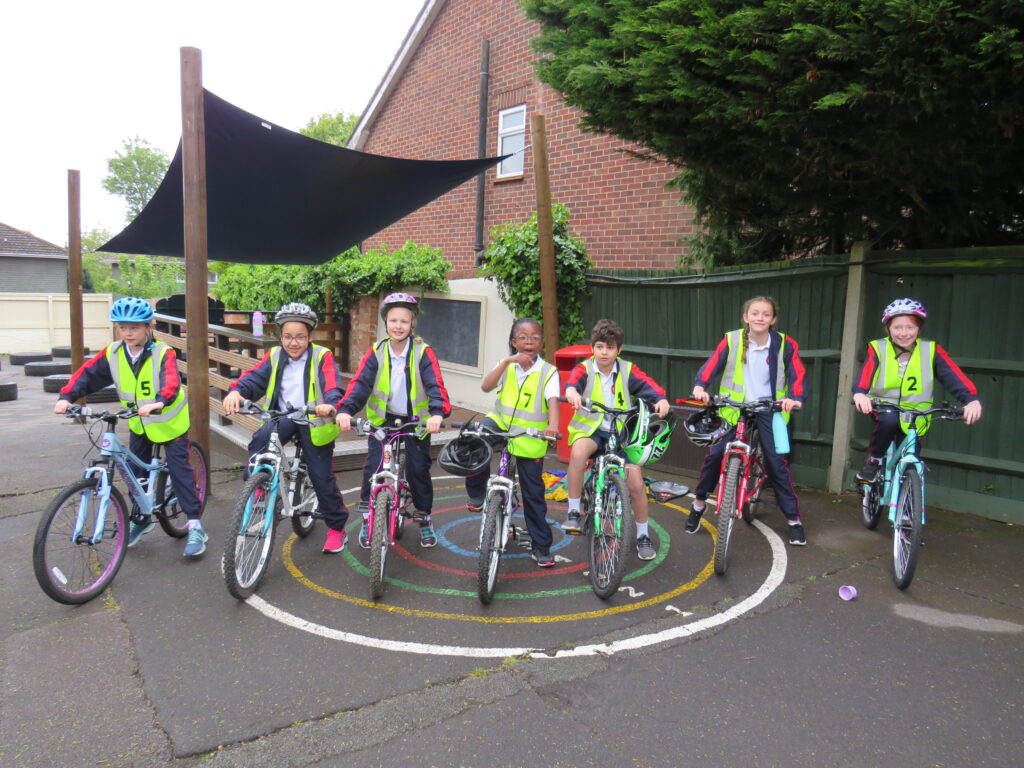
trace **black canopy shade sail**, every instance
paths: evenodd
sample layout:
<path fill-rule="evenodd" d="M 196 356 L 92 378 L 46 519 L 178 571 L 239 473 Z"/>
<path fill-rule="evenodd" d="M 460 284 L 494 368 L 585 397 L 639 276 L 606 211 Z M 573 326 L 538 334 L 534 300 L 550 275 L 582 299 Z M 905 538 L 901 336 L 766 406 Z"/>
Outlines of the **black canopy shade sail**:
<path fill-rule="evenodd" d="M 330 145 L 274 125 L 204 90 L 207 191 L 208 259 L 257 264 L 310 264 L 323 263 L 499 162 L 503 158 L 439 161 L 401 159 L 368 154 Z M 140 214 L 121 232 L 98 249 L 106 252 L 170 256 L 184 256 L 183 231 L 182 153 L 180 144 L 156 193 Z"/>

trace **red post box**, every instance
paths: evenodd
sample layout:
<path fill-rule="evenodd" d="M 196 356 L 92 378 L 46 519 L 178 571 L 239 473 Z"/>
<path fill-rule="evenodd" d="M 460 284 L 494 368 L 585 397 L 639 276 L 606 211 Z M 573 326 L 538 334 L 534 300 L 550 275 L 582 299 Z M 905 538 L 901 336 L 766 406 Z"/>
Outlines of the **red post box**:
<path fill-rule="evenodd" d="M 561 391 L 564 395 L 565 386 L 572 369 L 580 362 L 592 356 L 592 349 L 590 345 L 580 344 L 559 349 L 555 353 L 555 366 L 558 371 Z M 568 440 L 568 428 L 573 415 L 573 409 L 566 403 L 560 403 L 559 414 L 559 431 L 562 435 L 556 446 L 557 459 L 567 464 L 571 455 Z"/>

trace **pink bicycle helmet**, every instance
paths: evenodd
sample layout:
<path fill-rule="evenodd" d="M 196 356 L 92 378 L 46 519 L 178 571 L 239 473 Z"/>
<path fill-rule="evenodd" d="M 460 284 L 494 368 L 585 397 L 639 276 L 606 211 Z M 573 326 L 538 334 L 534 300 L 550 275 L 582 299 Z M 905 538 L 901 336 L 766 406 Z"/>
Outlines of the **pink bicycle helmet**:
<path fill-rule="evenodd" d="M 386 319 L 387 311 L 394 307 L 404 307 L 410 309 L 415 315 L 418 314 L 418 300 L 412 295 L 405 292 L 396 292 L 388 295 L 383 299 L 380 305 L 380 313 L 382 319 Z"/>
<path fill-rule="evenodd" d="M 927 316 L 927 312 L 923 304 L 918 301 L 911 298 L 902 298 L 892 301 L 884 310 L 882 316 L 882 321 L 883 325 L 887 324 L 890 320 L 898 316 L 905 315 L 912 315 L 924 320 Z"/>

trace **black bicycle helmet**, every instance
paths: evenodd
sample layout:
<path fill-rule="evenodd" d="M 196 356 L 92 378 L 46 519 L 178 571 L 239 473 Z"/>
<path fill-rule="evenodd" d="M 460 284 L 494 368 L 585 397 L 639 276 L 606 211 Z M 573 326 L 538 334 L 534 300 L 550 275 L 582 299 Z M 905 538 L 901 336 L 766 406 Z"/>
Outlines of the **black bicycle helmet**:
<path fill-rule="evenodd" d="M 476 474 L 490 465 L 492 451 L 490 445 L 479 436 L 463 434 L 445 445 L 438 457 L 438 463 L 441 468 L 450 474 L 463 477 Z"/>
<path fill-rule="evenodd" d="M 731 428 L 730 424 L 720 416 L 716 408 L 705 408 L 687 417 L 684 422 L 684 429 L 691 442 L 702 447 L 710 447 L 721 441 Z"/>

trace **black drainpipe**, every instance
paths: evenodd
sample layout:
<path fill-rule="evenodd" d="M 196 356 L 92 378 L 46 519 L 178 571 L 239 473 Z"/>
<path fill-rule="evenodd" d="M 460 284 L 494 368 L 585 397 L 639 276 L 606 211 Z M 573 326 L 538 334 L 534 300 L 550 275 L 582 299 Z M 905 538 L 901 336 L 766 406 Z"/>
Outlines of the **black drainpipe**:
<path fill-rule="evenodd" d="M 488 108 L 489 70 L 489 40 L 483 40 L 481 47 L 481 61 L 479 103 L 478 142 L 478 157 L 482 159 L 487 156 L 487 130 Z M 477 178 L 476 210 L 475 227 L 475 241 L 474 245 L 477 265 L 481 263 L 485 246 L 484 239 L 485 172 L 481 172 Z"/>

